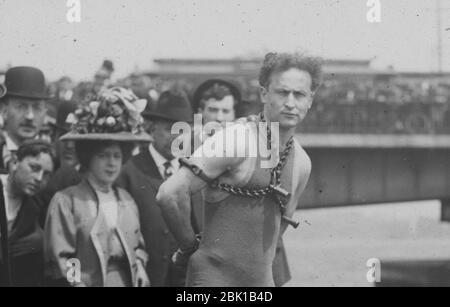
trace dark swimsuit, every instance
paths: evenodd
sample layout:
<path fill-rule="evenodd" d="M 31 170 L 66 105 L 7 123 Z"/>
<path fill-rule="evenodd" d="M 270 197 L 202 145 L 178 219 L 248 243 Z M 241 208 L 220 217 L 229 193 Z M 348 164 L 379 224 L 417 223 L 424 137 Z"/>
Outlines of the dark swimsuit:
<path fill-rule="evenodd" d="M 215 202 L 205 202 L 205 221 L 202 240 L 199 250 L 192 255 L 189 264 L 187 278 L 187 286 L 210 287 L 261 287 L 274 286 L 272 270 L 272 265 L 275 254 L 280 228 L 281 213 L 278 205 L 272 198 L 266 197 L 258 199 L 237 196 L 229 194 L 225 199 Z M 245 187 L 250 188 L 264 188 L 270 183 L 270 169 L 261 168 L 259 159 L 254 172 Z M 294 151 L 292 151 L 283 170 L 281 180 L 281 186 L 291 193 Z"/>

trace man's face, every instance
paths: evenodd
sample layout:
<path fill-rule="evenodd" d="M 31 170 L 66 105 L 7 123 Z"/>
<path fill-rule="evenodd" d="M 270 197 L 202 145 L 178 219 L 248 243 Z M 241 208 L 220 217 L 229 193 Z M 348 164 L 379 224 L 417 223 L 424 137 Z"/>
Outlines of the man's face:
<path fill-rule="evenodd" d="M 168 160 L 172 160 L 174 157 L 171 150 L 172 143 L 178 136 L 178 134 L 171 134 L 171 129 L 173 124 L 174 123 L 170 121 L 158 120 L 151 125 L 150 133 L 153 138 L 153 145 L 158 152 Z"/>
<path fill-rule="evenodd" d="M 47 110 L 46 104 L 44 100 L 33 100 L 24 98 L 10 97 L 9 96 L 7 104 L 3 110 L 3 114 L 6 124 L 6 130 L 9 135 L 15 139 L 21 141 L 34 138 L 37 134 L 43 125 Z"/>
<path fill-rule="evenodd" d="M 45 153 L 40 153 L 37 157 L 30 156 L 26 156 L 23 160 L 18 162 L 13 168 L 13 181 L 16 187 L 21 193 L 25 195 L 32 196 L 44 189 L 47 184 L 49 180 L 54 167 L 53 162 L 49 154 Z"/>
<path fill-rule="evenodd" d="M 56 143 L 56 147 L 58 151 L 58 155 L 60 160 L 61 165 L 69 166 L 70 167 L 74 167 L 78 164 L 78 160 L 76 154 L 75 146 L 75 142 L 73 141 L 57 141 Z"/>
<path fill-rule="evenodd" d="M 217 122 L 223 125 L 227 122 L 234 121 L 235 117 L 234 104 L 234 96 L 228 95 L 221 100 L 217 100 L 212 98 L 204 102 L 204 108 L 199 110 L 202 114 L 204 124 L 211 122 Z"/>
<path fill-rule="evenodd" d="M 261 92 L 261 99 L 265 106 L 266 113 L 270 121 L 279 122 L 280 129 L 288 129 L 296 127 L 305 117 L 312 104 L 314 94 L 311 90 L 312 80 L 308 72 L 294 68 L 292 68 L 284 72 L 276 73 L 271 76 L 271 81 L 267 89 L 262 87 Z"/>
<path fill-rule="evenodd" d="M 59 86 L 61 87 L 59 88 L 66 91 L 71 90 L 74 88 L 74 85 L 72 81 L 68 79 L 64 79 L 64 80 L 60 82 Z"/>

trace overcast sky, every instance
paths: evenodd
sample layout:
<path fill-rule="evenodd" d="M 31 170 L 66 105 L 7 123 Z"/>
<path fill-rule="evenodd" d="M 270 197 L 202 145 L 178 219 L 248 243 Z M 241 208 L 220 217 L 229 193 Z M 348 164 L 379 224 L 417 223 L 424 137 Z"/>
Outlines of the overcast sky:
<path fill-rule="evenodd" d="M 51 80 L 66 74 L 78 79 L 90 79 L 105 57 L 113 60 L 117 69 L 116 76 L 123 76 L 138 66 L 142 71 L 151 68 L 153 58 L 158 57 L 229 57 L 259 54 L 272 50 L 283 51 L 305 50 L 326 58 L 373 59 L 376 67 L 383 67 L 392 64 L 398 70 L 430 71 L 437 68 L 437 41 L 435 1 L 407 0 L 381 0 L 381 23 L 369 23 L 366 18 L 367 11 L 366 0 L 316 0 L 312 1 L 296 0 L 123 0 L 81 0 L 81 23 L 69 23 L 66 18 L 67 9 L 66 0 L 0 0 L 0 68 L 8 65 L 33 65 L 42 68 Z M 450 0 L 443 0 L 441 4 L 449 9 L 442 11 L 442 30 L 444 62 L 444 69 L 450 72 L 450 30 Z"/>

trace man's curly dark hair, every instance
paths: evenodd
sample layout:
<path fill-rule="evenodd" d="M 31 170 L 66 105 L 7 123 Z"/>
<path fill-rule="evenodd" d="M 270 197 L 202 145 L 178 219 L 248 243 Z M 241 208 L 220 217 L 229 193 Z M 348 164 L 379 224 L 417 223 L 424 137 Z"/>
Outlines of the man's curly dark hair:
<path fill-rule="evenodd" d="M 293 68 L 308 72 L 310 74 L 312 81 L 311 89 L 314 93 L 321 83 L 322 73 L 322 59 L 317 57 L 308 56 L 298 53 L 277 53 L 271 52 L 266 55 L 259 75 L 259 82 L 262 87 L 267 88 L 271 81 L 271 76 L 275 73 L 283 72 Z"/>
<path fill-rule="evenodd" d="M 51 158 L 52 162 L 55 163 L 55 157 L 52 146 L 49 142 L 41 140 L 25 140 L 19 147 L 16 154 L 18 162 L 19 161 L 21 161 L 27 157 L 32 156 L 30 157 L 35 157 L 39 156 L 39 154 L 43 153 L 48 154 Z"/>
<path fill-rule="evenodd" d="M 200 107 L 204 108 L 204 106 L 205 102 L 212 98 L 216 100 L 222 100 L 225 96 L 229 95 L 233 95 L 232 91 L 227 87 L 223 84 L 215 83 L 201 94 Z M 236 103 L 236 99 L 234 104 L 235 105 Z"/>

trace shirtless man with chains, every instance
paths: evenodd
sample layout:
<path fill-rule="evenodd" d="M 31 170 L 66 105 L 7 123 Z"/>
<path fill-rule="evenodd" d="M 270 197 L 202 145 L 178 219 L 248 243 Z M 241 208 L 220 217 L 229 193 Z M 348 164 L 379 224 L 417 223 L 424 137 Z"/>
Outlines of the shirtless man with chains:
<path fill-rule="evenodd" d="M 274 286 L 272 267 L 278 236 L 284 232 L 288 225 L 299 226 L 292 218 L 297 207 L 300 196 L 305 188 L 311 172 L 311 161 L 306 153 L 294 137 L 297 126 L 305 117 L 312 104 L 315 92 L 320 84 L 321 74 L 321 61 L 315 58 L 296 54 L 286 54 L 270 53 L 266 55 L 259 77 L 261 100 L 264 104 L 264 110 L 259 116 L 249 117 L 247 122 L 239 121 L 233 127 L 224 129 L 205 141 L 200 150 L 211 143 L 229 140 L 225 136 L 228 129 L 243 129 L 248 135 L 245 144 L 247 149 L 253 149 L 263 141 L 276 157 L 274 165 L 269 168 L 264 166 L 262 155 L 242 157 L 214 157 L 193 154 L 190 159 L 179 159 L 183 167 L 160 187 L 157 199 L 167 223 L 175 238 L 180 243 L 180 248 L 173 258 L 174 262 L 180 265 L 188 265 L 187 286 L 246 287 L 257 287 Z M 193 231 L 190 221 L 190 195 L 202 189 L 205 197 L 204 214 L 204 226 L 201 238 Z M 260 126 L 259 122 L 267 122 L 267 127 L 272 127 L 271 123 L 278 123 L 279 133 L 250 128 Z"/>

